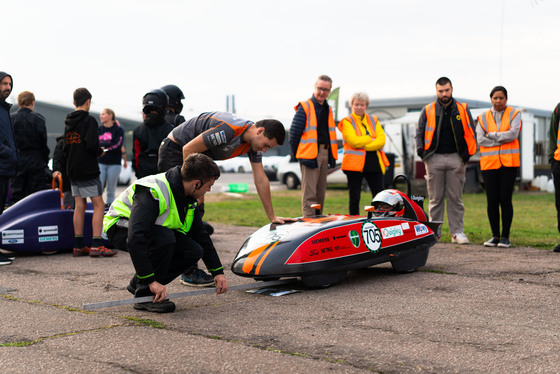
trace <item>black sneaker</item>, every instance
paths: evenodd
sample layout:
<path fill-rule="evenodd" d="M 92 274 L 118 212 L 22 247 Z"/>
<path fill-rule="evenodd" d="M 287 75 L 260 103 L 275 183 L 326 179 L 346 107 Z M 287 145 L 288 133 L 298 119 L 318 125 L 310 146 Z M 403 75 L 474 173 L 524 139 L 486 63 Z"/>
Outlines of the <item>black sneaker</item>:
<path fill-rule="evenodd" d="M 558 246 L 557 244 L 553 250 L 553 252 L 560 252 L 560 244 L 558 244 Z"/>
<path fill-rule="evenodd" d="M 172 313 L 175 309 L 175 304 L 167 299 L 163 301 L 156 303 L 151 302 L 139 303 L 134 303 L 134 309 L 139 310 L 144 310 L 149 312 L 160 313 Z"/>
<path fill-rule="evenodd" d="M 136 275 L 134 275 L 127 286 L 127 291 L 131 293 L 133 295 L 135 295 L 136 289 L 137 289 L 138 279 Z"/>
<path fill-rule="evenodd" d="M 510 242 L 508 238 L 504 237 L 502 237 L 497 245 L 499 247 L 506 248 L 510 247 Z"/>
<path fill-rule="evenodd" d="M 15 255 L 6 253 L 0 252 L 0 255 L 2 255 L 7 258 L 13 261 L 14 259 L 15 261 Z"/>
<path fill-rule="evenodd" d="M 196 267 L 192 272 L 188 273 L 184 273 L 180 275 L 180 280 L 183 285 L 194 286 L 206 286 L 213 285 L 214 283 L 213 277 L 202 270 Z"/>
<path fill-rule="evenodd" d="M 491 239 L 485 242 L 484 241 L 484 246 L 489 247 L 496 247 L 500 241 L 498 237 L 492 237 Z"/>
<path fill-rule="evenodd" d="M 13 261 L 13 259 L 6 255 L 2 253 L 0 253 L 0 265 L 11 265 Z"/>

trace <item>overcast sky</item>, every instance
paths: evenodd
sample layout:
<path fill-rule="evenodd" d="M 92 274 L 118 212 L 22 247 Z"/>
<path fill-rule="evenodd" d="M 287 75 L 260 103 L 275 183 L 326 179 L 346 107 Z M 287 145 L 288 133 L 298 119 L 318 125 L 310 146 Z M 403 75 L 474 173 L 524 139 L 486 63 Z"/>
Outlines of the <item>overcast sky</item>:
<path fill-rule="evenodd" d="M 560 78 L 560 1 L 552 0 L 386 0 L 321 0 L 203 0 L 90 0 L 28 0 L 2 2 L 3 47 L 0 53 L 0 70 L 10 73 L 14 80 L 13 103 L 20 91 L 31 90 L 40 101 L 71 105 L 74 88 L 87 87 L 93 94 L 92 111 L 110 107 L 119 115 L 140 120 L 142 96 L 151 89 L 174 83 L 185 93 L 183 116 L 189 118 L 205 111 L 226 110 L 226 95 L 235 94 L 237 115 L 250 119 L 277 118 L 289 125 L 296 102 L 310 97 L 317 75 L 324 74 L 331 76 L 344 102 L 356 91 L 365 91 L 373 99 L 435 95 L 435 79 L 445 75 L 452 79 L 455 96 L 486 101 L 491 88 L 501 83 L 509 90 L 509 104 L 551 110 L 560 99 L 560 92 L 557 88 Z"/>

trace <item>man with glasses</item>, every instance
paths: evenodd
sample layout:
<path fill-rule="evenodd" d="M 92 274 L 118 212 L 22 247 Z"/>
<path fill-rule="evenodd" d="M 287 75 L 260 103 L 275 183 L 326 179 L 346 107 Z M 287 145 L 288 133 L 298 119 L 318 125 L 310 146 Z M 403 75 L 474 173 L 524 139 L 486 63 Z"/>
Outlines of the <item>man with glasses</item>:
<path fill-rule="evenodd" d="M 310 99 L 298 103 L 295 108 L 296 112 L 290 130 L 290 143 L 292 154 L 299 160 L 302 174 L 302 212 L 304 217 L 310 217 L 315 215 L 315 209 L 311 208 L 311 204 L 320 204 L 322 209 L 325 200 L 327 172 L 329 166 L 335 167 L 338 150 L 335 124 L 332 111 L 327 102 L 332 86 L 332 79 L 325 75 L 320 75 L 315 84 L 315 91 Z"/>
<path fill-rule="evenodd" d="M 255 122 L 237 117 L 231 113 L 223 112 L 206 112 L 185 122 L 173 129 L 160 145 L 158 160 L 158 168 L 160 172 L 164 172 L 177 165 L 182 165 L 184 159 L 194 153 L 202 153 L 215 160 L 223 160 L 247 154 L 250 160 L 255 185 L 267 216 L 272 223 L 282 224 L 286 221 L 293 221 L 293 219 L 276 216 L 272 205 L 269 180 L 265 173 L 262 163 L 262 154 L 268 150 L 284 143 L 285 137 L 285 129 L 281 122 L 273 119 L 266 119 Z M 213 283 L 213 278 L 196 266 L 181 275 L 181 282 L 186 285 L 203 286 Z M 203 205 L 200 201 L 199 209 L 203 209 Z"/>

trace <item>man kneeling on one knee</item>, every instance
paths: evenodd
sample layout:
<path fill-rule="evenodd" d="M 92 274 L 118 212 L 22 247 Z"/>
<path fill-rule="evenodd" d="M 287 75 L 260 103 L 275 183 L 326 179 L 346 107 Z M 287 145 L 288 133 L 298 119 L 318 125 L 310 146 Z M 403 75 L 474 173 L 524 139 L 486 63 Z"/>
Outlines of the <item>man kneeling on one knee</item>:
<path fill-rule="evenodd" d="M 187 157 L 181 167 L 177 166 L 164 173 L 149 176 L 139 179 L 126 189 L 112 204 L 104 218 L 104 229 L 111 243 L 117 248 L 129 251 L 136 272 L 126 289 L 137 297 L 154 295 L 153 302 L 133 304 L 135 309 L 162 313 L 174 311 L 176 305 L 167 299 L 166 285 L 202 258 L 214 278 L 218 294 L 227 292 L 228 286 L 219 257 L 210 237 L 203 227 L 201 218 L 196 209 L 197 200 L 206 194 L 220 175 L 219 168 L 212 159 L 203 154 L 197 153 Z"/>

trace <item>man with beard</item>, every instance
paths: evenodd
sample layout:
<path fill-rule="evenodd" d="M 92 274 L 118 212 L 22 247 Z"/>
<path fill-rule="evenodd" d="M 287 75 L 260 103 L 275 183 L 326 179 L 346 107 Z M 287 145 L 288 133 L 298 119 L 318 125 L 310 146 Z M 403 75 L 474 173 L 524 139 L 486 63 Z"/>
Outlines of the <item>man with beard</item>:
<path fill-rule="evenodd" d="M 281 122 L 273 119 L 266 119 L 255 122 L 237 117 L 233 114 L 225 112 L 205 112 L 196 117 L 192 118 L 173 129 L 162 143 L 159 149 L 159 171 L 164 172 L 175 166 L 180 165 L 192 153 L 202 153 L 215 160 L 223 160 L 239 156 L 247 155 L 250 161 L 255 185 L 266 214 L 272 223 L 281 224 L 294 219 L 276 216 L 272 204 L 269 180 L 266 175 L 262 163 L 262 156 L 267 150 L 283 144 L 285 137 L 285 130 Z M 182 284 L 193 286 L 205 286 L 213 283 L 213 278 L 195 265 L 180 276 Z M 202 217 L 204 206 L 203 201 L 199 201 L 198 209 Z"/>
<path fill-rule="evenodd" d="M 471 156 L 476 152 L 477 148 L 472 117 L 466 103 L 457 103 L 452 96 L 453 88 L 450 80 L 446 77 L 441 77 L 436 82 L 436 90 L 437 100 L 425 106 L 422 111 L 419 120 L 416 135 L 416 142 L 417 154 L 424 161 L 427 178 L 427 186 L 429 198 L 429 212 L 431 221 L 443 221 L 444 215 L 445 198 L 447 198 L 447 213 L 449 224 L 449 230 L 452 235 L 452 243 L 468 244 L 469 240 L 463 230 L 464 206 L 462 200 L 462 193 L 465 180 L 466 164 Z M 438 231 L 438 236 L 441 236 L 441 227 Z"/>
<path fill-rule="evenodd" d="M 16 175 L 17 167 L 17 150 L 9 111 L 11 106 L 6 100 L 13 88 L 13 81 L 10 75 L 0 70 L 0 214 L 2 214 L 5 206 L 9 188 L 10 179 Z M 8 265 L 12 263 L 14 257 L 8 257 L 0 252 L 0 265 Z"/>
<path fill-rule="evenodd" d="M 133 168 L 138 179 L 150 175 L 158 174 L 158 152 L 160 144 L 173 128 L 171 124 L 165 121 L 164 117 L 168 106 L 168 96 L 162 89 L 156 89 L 147 93 L 143 98 L 143 114 L 144 122 L 133 131 L 133 151 L 134 157 Z"/>
<path fill-rule="evenodd" d="M 188 156 L 182 166 L 177 166 L 164 173 L 146 177 L 136 181 L 123 192 L 112 204 L 104 219 L 104 227 L 110 241 L 117 248 L 129 251 L 136 272 L 126 289 L 137 297 L 154 295 L 154 301 L 134 304 L 134 309 L 160 313 L 166 313 L 175 311 L 174 303 L 166 299 L 167 293 L 166 285 L 202 258 L 212 274 L 212 279 L 218 295 L 227 292 L 228 286 L 224 273 L 222 264 L 210 237 L 202 226 L 201 216 L 196 209 L 197 203 L 211 188 L 220 175 L 219 167 L 206 155 L 198 153 Z"/>

